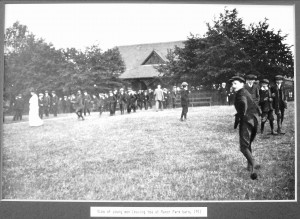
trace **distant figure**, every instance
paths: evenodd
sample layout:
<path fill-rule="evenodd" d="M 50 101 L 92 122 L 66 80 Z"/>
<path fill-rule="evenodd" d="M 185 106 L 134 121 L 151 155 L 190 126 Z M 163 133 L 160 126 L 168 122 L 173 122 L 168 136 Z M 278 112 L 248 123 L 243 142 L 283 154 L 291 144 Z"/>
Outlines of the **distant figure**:
<path fill-rule="evenodd" d="M 57 96 L 55 91 L 52 91 L 52 99 L 51 103 L 52 107 L 52 112 L 54 115 L 54 117 L 57 117 L 58 109 L 58 104 L 59 98 Z"/>
<path fill-rule="evenodd" d="M 51 102 L 51 96 L 50 98 L 49 94 L 47 90 L 45 91 L 44 102 L 44 112 L 46 117 L 49 117 Z"/>
<path fill-rule="evenodd" d="M 188 84 L 185 82 L 182 83 L 181 97 L 181 101 L 182 111 L 180 121 L 186 121 L 187 117 L 188 108 L 189 102 L 189 97 Z M 184 120 L 183 118 L 184 116 Z"/>
<path fill-rule="evenodd" d="M 72 102 L 74 105 L 75 112 L 78 117 L 78 121 L 81 117 L 83 121 L 84 119 L 84 118 L 82 114 L 84 109 L 84 107 L 83 98 L 80 90 L 78 90 L 78 93 L 74 100 L 72 100 Z"/>
<path fill-rule="evenodd" d="M 32 87 L 30 90 L 31 95 L 32 95 L 29 101 L 29 126 L 39 126 L 43 125 L 43 121 L 39 116 L 39 110 L 38 97 L 34 89 Z"/>
<path fill-rule="evenodd" d="M 172 107 L 174 110 L 176 107 L 176 102 L 177 90 L 175 85 L 174 84 L 173 89 L 171 92 Z"/>
<path fill-rule="evenodd" d="M 39 116 L 42 120 L 43 119 L 44 109 L 44 97 L 43 93 L 39 93 L 39 98 L 38 96 L 39 100 L 38 98 L 39 110 Z"/>
<path fill-rule="evenodd" d="M 20 120 L 18 119 L 22 120 L 22 116 L 24 107 L 24 102 L 21 94 L 19 94 L 16 98 L 14 104 L 14 108 L 15 114 L 13 118 L 14 122 L 16 120 Z"/>
<path fill-rule="evenodd" d="M 221 105 L 227 105 L 228 92 L 227 91 L 226 84 L 224 81 L 221 85 L 220 89 L 219 90 L 220 99 Z"/>
<path fill-rule="evenodd" d="M 164 94 L 163 90 L 161 89 L 161 85 L 157 85 L 157 89 L 155 89 L 154 93 L 155 97 L 156 107 L 156 111 L 158 111 L 159 107 L 160 106 L 161 106 L 161 110 L 163 110 L 163 106 Z"/>
<path fill-rule="evenodd" d="M 92 99 L 90 95 L 90 94 L 87 93 L 87 91 L 84 91 L 83 101 L 84 103 L 84 115 L 85 117 L 87 112 L 90 116 L 91 101 Z"/>

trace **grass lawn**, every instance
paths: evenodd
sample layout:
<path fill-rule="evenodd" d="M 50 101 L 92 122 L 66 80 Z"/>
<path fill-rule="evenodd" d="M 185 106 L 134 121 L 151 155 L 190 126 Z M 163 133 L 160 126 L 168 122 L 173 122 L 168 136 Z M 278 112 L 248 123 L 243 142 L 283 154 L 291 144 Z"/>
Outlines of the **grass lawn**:
<path fill-rule="evenodd" d="M 78 121 L 75 114 L 61 115 L 54 119 L 46 119 L 42 127 L 29 127 L 27 122 L 3 124 L 3 165 L 2 174 L 4 199 L 65 200 L 138 200 L 158 201 L 241 200 L 295 200 L 295 142 L 294 103 L 290 101 L 283 126 L 286 135 L 276 136 L 268 135 L 270 128 L 267 122 L 264 135 L 258 134 L 253 145 L 254 158 L 263 166 L 259 171 L 258 180 L 251 180 L 249 173 L 246 169 L 247 163 L 239 148 L 238 130 L 234 130 L 233 126 L 235 110 L 233 106 L 218 106 L 189 108 L 188 122 L 179 122 L 181 109 L 159 111 L 143 110 L 133 114 L 126 114 L 121 116 L 119 110 L 116 116 L 110 117 L 105 112 L 100 119 L 97 113 L 93 113 L 83 121 Z"/>

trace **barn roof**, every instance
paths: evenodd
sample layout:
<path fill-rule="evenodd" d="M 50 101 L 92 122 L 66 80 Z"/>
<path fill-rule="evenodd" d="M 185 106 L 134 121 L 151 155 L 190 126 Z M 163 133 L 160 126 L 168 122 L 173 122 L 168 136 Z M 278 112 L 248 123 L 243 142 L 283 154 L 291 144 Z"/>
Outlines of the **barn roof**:
<path fill-rule="evenodd" d="M 157 77 L 159 73 L 154 67 L 153 65 L 143 65 L 146 59 L 155 51 L 159 56 L 162 60 L 166 61 L 166 57 L 168 50 L 173 49 L 175 46 L 182 47 L 184 46 L 183 41 L 176 41 L 172 42 L 155 43 L 149 44 L 142 44 L 123 46 L 119 46 L 118 48 L 123 59 L 125 63 L 126 71 L 119 78 L 125 79 L 144 78 L 148 78 Z"/>

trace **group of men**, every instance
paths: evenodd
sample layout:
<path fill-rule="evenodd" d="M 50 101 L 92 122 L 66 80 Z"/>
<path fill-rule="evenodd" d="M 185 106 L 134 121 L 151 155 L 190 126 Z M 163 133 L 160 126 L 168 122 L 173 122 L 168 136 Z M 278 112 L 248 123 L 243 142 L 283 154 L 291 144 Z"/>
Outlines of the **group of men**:
<path fill-rule="evenodd" d="M 256 136 L 259 122 L 259 117 L 261 117 L 261 133 L 263 133 L 266 121 L 269 120 L 271 129 L 271 135 L 283 134 L 282 129 L 282 124 L 284 117 L 284 113 L 287 108 L 287 99 L 285 95 L 285 89 L 283 83 L 283 78 L 280 74 L 275 77 L 275 85 L 271 87 L 269 85 L 270 83 L 268 79 L 261 80 L 261 87 L 253 82 L 257 79 L 255 75 L 248 75 L 246 81 L 243 77 L 237 76 L 232 77 L 229 81 L 232 85 L 235 95 L 234 105 L 237 112 L 235 119 L 234 128 L 236 129 L 239 124 L 240 149 L 248 162 L 247 169 L 251 172 L 250 179 L 257 179 L 257 174 L 256 169 L 260 169 L 260 165 L 255 160 L 252 154 L 252 149 L 251 145 Z M 277 117 L 277 132 L 274 131 L 274 110 Z"/>

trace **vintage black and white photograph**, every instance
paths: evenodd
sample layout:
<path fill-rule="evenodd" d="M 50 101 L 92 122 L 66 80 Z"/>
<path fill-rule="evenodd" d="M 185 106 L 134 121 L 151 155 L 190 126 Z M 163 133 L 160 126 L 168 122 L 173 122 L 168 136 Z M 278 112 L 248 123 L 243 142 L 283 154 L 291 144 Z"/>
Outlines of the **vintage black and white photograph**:
<path fill-rule="evenodd" d="M 295 92 L 294 83 L 295 32 L 294 5 L 214 4 L 177 3 L 169 4 L 132 3 L 116 4 L 108 3 L 36 4 L 5 4 L 3 109 L 2 144 L 2 199 L 6 200 L 139 201 L 167 202 L 230 201 L 295 201 L 296 170 L 295 141 Z"/>

